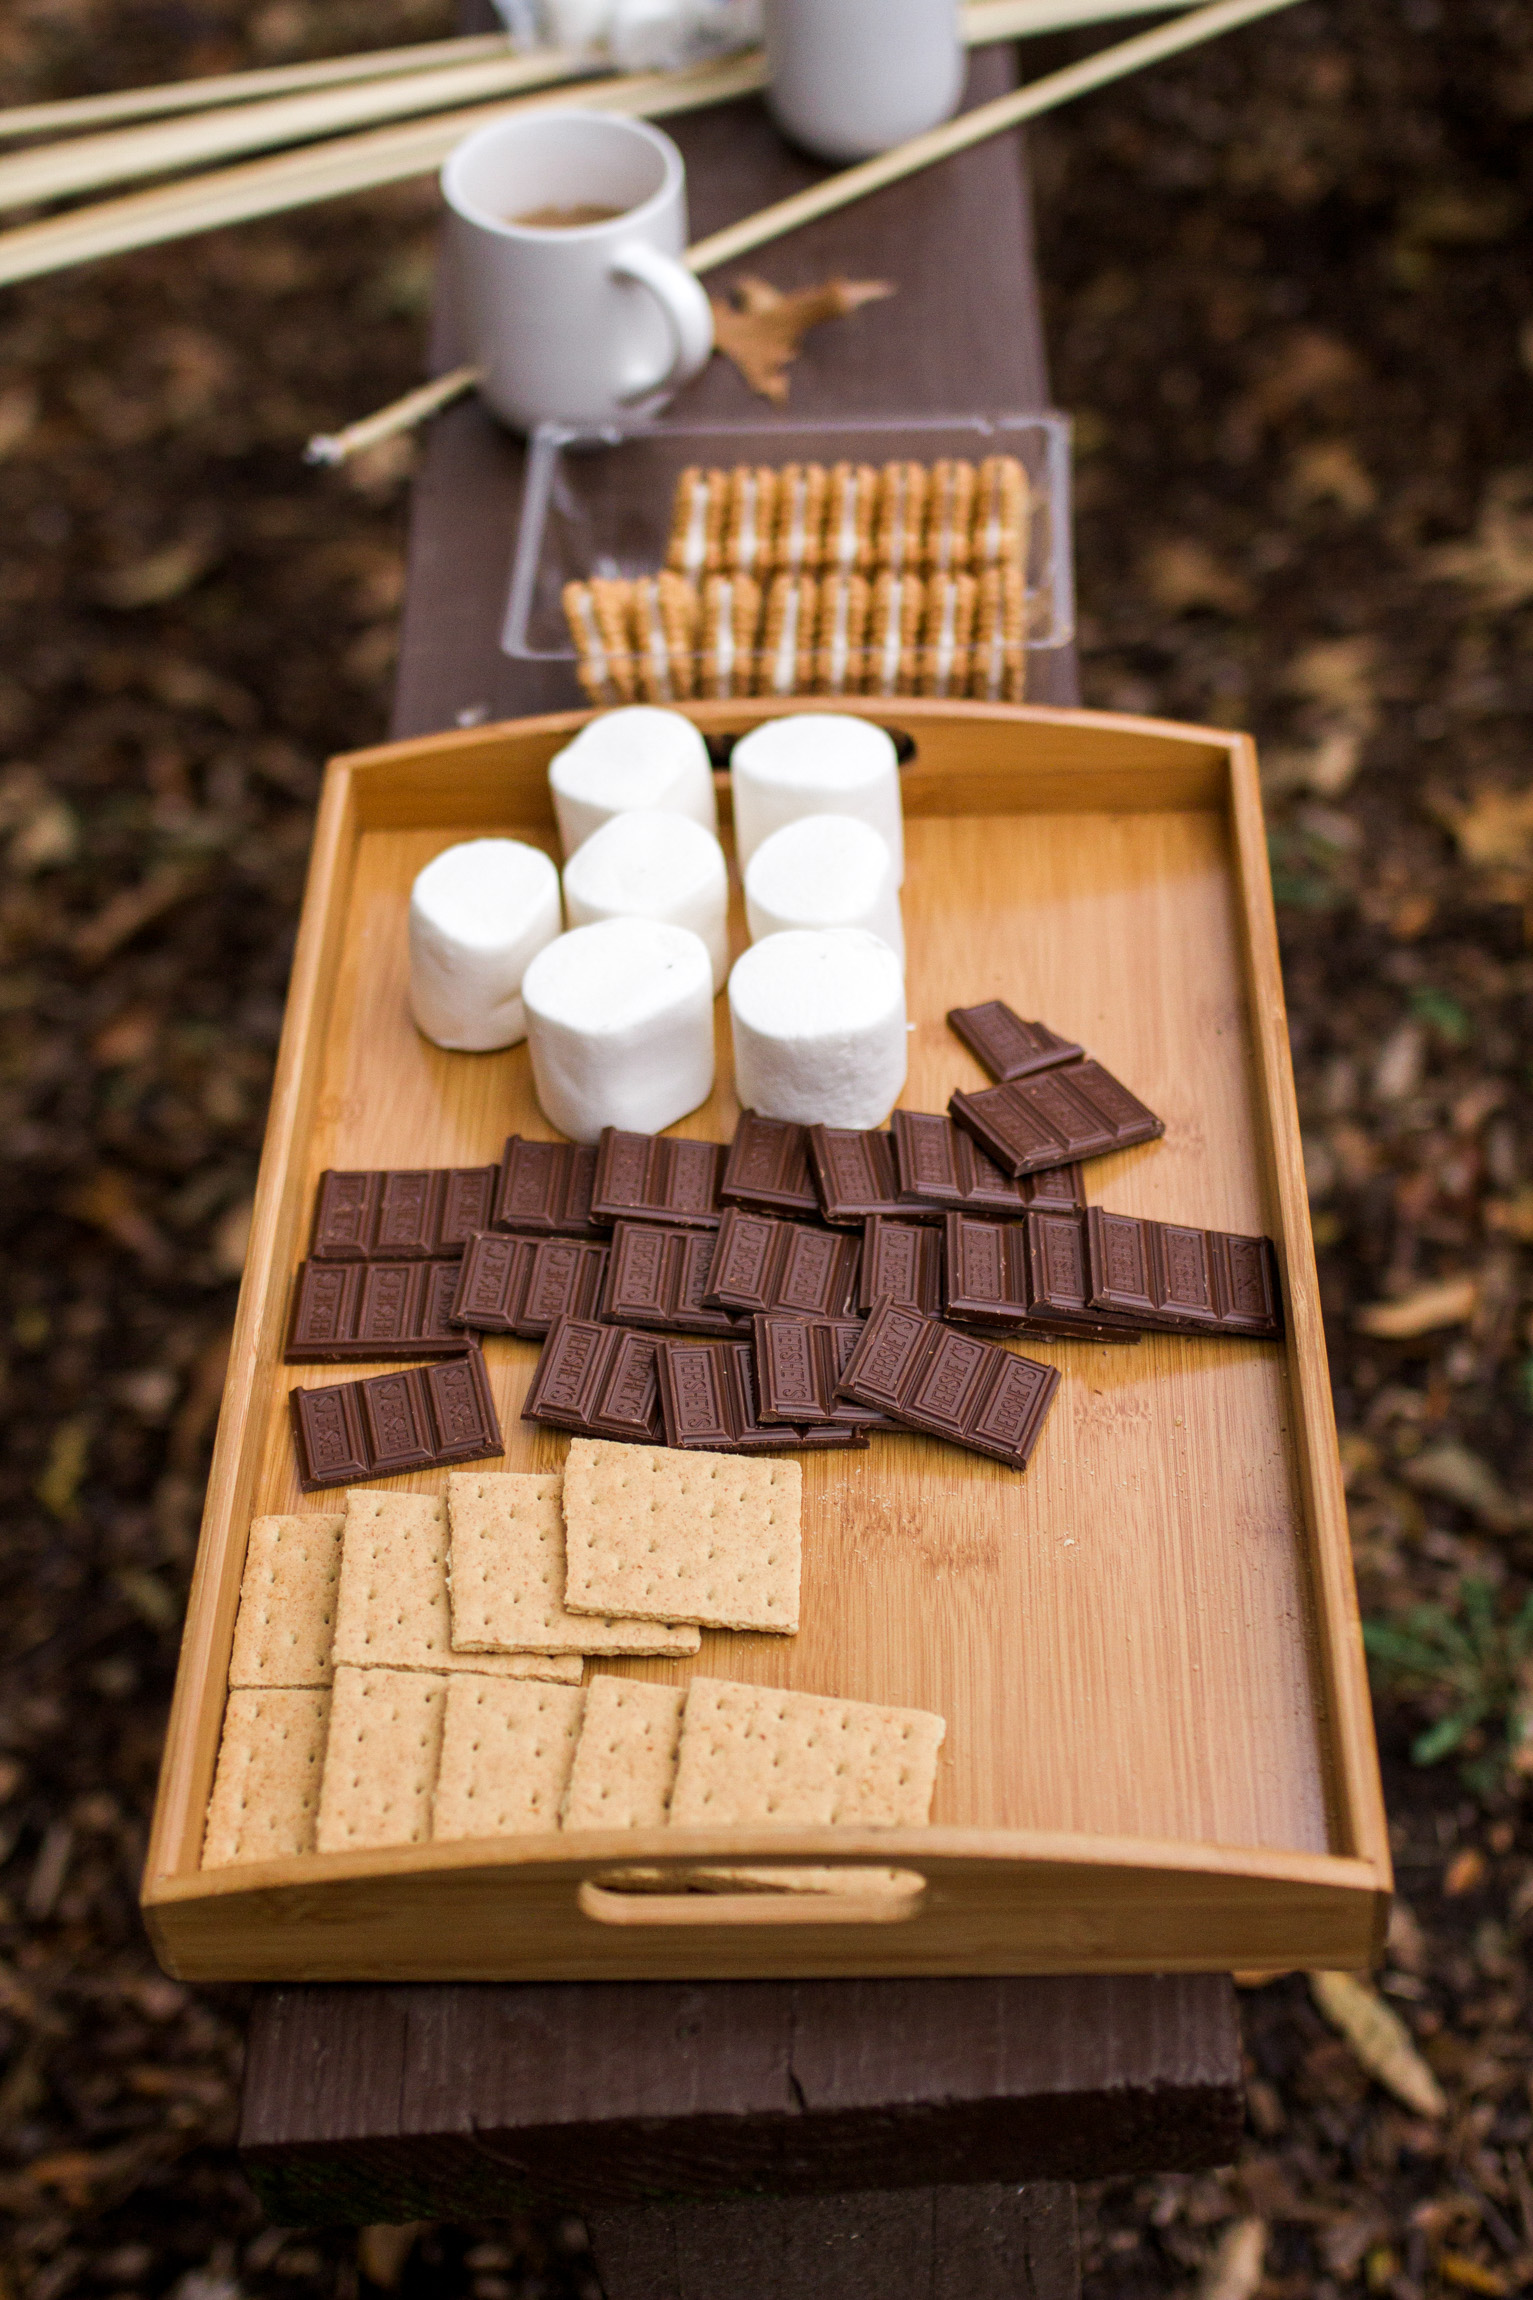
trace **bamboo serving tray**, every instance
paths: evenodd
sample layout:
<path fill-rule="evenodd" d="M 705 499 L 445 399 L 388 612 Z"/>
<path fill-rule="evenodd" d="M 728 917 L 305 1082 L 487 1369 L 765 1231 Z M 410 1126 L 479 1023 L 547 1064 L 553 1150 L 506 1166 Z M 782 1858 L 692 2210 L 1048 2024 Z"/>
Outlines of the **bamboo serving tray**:
<path fill-rule="evenodd" d="M 511 1131 L 547 1138 L 524 1045 L 493 1055 L 445 1054 L 417 1035 L 406 1012 L 408 888 L 427 859 L 462 836 L 505 831 L 558 853 L 545 767 L 587 713 L 565 714 L 358 752 L 330 765 L 320 812 L 144 1887 L 147 1926 L 166 1970 L 188 1979 L 548 1979 L 1364 1967 L 1380 1947 L 1391 1879 L 1305 1195 L 1254 749 L 1245 737 L 1120 716 L 904 699 L 870 711 L 917 740 L 904 780 L 911 1035 L 906 1107 L 934 1110 L 983 1074 L 943 1022 L 946 1008 L 998 996 L 1085 1044 L 1166 1119 L 1165 1139 L 1089 1165 L 1089 1197 L 1125 1212 L 1274 1237 L 1283 1277 L 1284 1344 L 1148 1336 L 1135 1348 L 1029 1340 L 1065 1377 L 1026 1476 L 934 1440 L 875 1436 L 867 1453 L 805 1455 L 802 1629 L 795 1639 L 705 1633 L 696 1662 L 602 1662 L 603 1669 L 679 1682 L 694 1672 L 941 1711 L 949 1726 L 928 1829 L 555 1834 L 199 1869 L 250 1518 L 327 1503 L 298 1491 L 286 1392 L 333 1373 L 281 1364 L 285 1319 L 322 1169 L 488 1162 Z M 519 1418 L 537 1348 L 490 1337 L 487 1356 L 510 1469 L 556 1468 L 567 1441 Z M 700 1863 L 880 1870 L 835 1892 L 687 1889 Z M 735 1124 L 726 1000 L 719 1000 L 717 1091 L 677 1132 L 726 1140 Z M 744 730 L 783 706 L 733 701 L 691 708 L 705 732 Z M 389 1483 L 433 1491 L 442 1471 Z"/>

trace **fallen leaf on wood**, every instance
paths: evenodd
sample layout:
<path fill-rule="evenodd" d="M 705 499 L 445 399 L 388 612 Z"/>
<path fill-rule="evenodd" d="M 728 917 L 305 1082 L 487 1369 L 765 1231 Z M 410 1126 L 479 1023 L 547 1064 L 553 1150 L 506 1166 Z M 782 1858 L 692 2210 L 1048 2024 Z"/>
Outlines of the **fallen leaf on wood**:
<path fill-rule="evenodd" d="M 1446 2113 L 1446 2101 L 1437 2080 L 1417 2050 L 1404 2025 L 1371 1986 L 1346 1973 L 1315 1972 L 1309 1975 L 1312 1994 L 1322 2014 L 1350 2045 L 1362 2066 L 1409 2108 L 1425 2118 L 1439 2118 Z"/>
<path fill-rule="evenodd" d="M 1263 2220 L 1255 2217 L 1236 2220 L 1226 2228 L 1198 2284 L 1198 2300 L 1251 2300 L 1262 2280 L 1269 2225 Z"/>
<path fill-rule="evenodd" d="M 1431 1283 L 1398 1300 L 1370 1304 L 1357 1311 L 1352 1322 L 1357 1330 L 1378 1338 L 1395 1340 L 1411 1339 L 1468 1321 L 1474 1312 L 1478 1290 L 1477 1279 L 1467 1275 Z"/>
<path fill-rule="evenodd" d="M 789 388 L 786 372 L 809 329 L 897 292 L 892 282 L 833 278 L 819 285 L 785 294 L 759 278 L 745 277 L 734 284 L 730 300 L 711 299 L 717 348 L 733 361 L 751 388 L 778 405 L 787 401 Z"/>

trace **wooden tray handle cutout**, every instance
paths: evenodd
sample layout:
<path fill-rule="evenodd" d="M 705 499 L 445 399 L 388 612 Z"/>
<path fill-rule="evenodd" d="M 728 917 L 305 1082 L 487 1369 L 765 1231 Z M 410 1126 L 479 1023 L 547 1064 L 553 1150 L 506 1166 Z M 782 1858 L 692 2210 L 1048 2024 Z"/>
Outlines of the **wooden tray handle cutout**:
<path fill-rule="evenodd" d="M 904 1921 L 918 1913 L 926 1894 L 926 1879 L 915 1871 L 865 1868 L 841 1868 L 808 1872 L 813 1881 L 799 1882 L 806 1872 L 762 1868 L 745 1871 L 714 1869 L 659 1871 L 654 1869 L 608 1872 L 602 1880 L 584 1879 L 577 1889 L 577 1906 L 584 1917 L 611 1926 L 732 1926 L 842 1924 L 880 1924 Z"/>

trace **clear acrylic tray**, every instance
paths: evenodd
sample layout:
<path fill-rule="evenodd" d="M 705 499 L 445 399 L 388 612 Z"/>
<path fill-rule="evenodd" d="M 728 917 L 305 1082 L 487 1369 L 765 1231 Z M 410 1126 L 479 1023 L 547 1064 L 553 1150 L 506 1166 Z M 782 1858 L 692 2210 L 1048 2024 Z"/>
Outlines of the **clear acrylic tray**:
<path fill-rule="evenodd" d="M 675 483 L 688 466 L 884 463 L 1015 455 L 1029 474 L 1030 513 L 1024 565 L 1028 651 L 1062 647 L 1074 635 L 1074 582 L 1071 544 L 1069 419 L 1061 414 L 971 413 L 796 422 L 790 419 L 684 425 L 660 422 L 594 430 L 555 424 L 539 426 L 530 443 L 523 507 L 501 640 L 505 654 L 520 660 L 576 661 L 561 596 L 567 582 L 654 575 L 664 566 Z"/>

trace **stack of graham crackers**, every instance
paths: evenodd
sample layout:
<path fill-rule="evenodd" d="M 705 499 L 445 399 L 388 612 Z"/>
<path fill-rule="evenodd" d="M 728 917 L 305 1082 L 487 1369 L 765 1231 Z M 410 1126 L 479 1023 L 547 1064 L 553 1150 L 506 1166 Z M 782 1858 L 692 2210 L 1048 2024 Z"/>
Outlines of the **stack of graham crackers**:
<path fill-rule="evenodd" d="M 259 1518 L 252 1527 L 231 1664 L 231 1686 L 202 1862 L 207 1867 L 325 1852 L 582 1827 L 913 1825 L 927 1820 L 944 1721 L 929 1714 L 696 1677 L 687 1687 L 602 1676 L 582 1685 L 583 1655 L 681 1657 L 698 1652 L 701 1627 L 797 1632 L 801 1553 L 799 1464 L 574 1440 L 564 1474 L 451 1473 L 445 1497 L 349 1490 L 344 1513 Z"/>
<path fill-rule="evenodd" d="M 678 481 L 666 568 L 653 575 L 569 583 L 563 596 L 582 686 L 596 705 L 791 694 L 913 695 L 1019 701 L 1024 693 L 1029 487 L 1017 458 L 997 455 L 976 465 L 960 459 L 868 465 L 689 468 Z"/>

